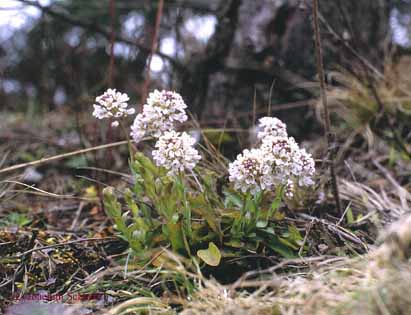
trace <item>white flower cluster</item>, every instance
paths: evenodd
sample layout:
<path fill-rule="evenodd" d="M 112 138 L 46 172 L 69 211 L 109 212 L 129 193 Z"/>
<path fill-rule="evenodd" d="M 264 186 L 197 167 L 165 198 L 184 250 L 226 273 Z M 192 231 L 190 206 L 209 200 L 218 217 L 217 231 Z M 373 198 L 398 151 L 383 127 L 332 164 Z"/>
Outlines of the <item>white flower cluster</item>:
<path fill-rule="evenodd" d="M 96 104 L 93 105 L 94 108 L 93 115 L 94 116 L 99 119 L 112 118 L 120 118 L 125 117 L 129 115 L 133 115 L 135 112 L 135 108 L 127 108 L 129 99 L 128 95 L 124 93 L 118 92 L 114 89 L 109 89 L 103 94 L 95 98 Z M 114 120 L 111 125 L 116 128 L 119 124 L 119 120 Z"/>
<path fill-rule="evenodd" d="M 267 136 L 280 137 L 287 137 L 288 135 L 287 136 L 286 124 L 277 118 L 273 117 L 264 117 L 259 120 L 259 123 L 260 121 L 258 128 L 259 131 L 257 136 L 260 140 L 267 137 Z"/>
<path fill-rule="evenodd" d="M 174 130 L 177 124 L 186 121 L 188 118 L 185 110 L 187 107 L 181 96 L 175 92 L 163 90 L 161 91 L 156 90 L 150 93 L 142 112 L 136 116 L 135 120 L 131 128 L 131 135 L 134 141 L 139 142 L 147 134 L 152 136 L 158 138 L 155 147 L 157 149 L 152 152 L 153 158 L 157 166 L 165 167 L 168 171 L 169 175 L 177 174 L 186 170 L 192 170 L 201 158 L 194 146 L 196 142 L 195 138 L 185 132 L 181 133 Z"/>
<path fill-rule="evenodd" d="M 245 149 L 242 153 L 238 155 L 236 160 L 229 165 L 229 180 L 234 182 L 235 188 L 244 192 L 248 190 L 254 193 L 268 188 L 272 185 L 268 175 L 271 174 L 271 168 L 264 151 L 260 149 L 250 149 L 252 150 Z"/>
<path fill-rule="evenodd" d="M 253 193 L 263 190 L 274 189 L 280 185 L 284 186 L 286 198 L 292 198 L 295 185 L 302 186 L 309 186 L 314 184 L 313 178 L 315 171 L 315 163 L 310 154 L 304 149 L 300 149 L 298 145 L 292 137 L 288 137 L 285 124 L 276 118 L 269 117 L 265 117 L 260 120 L 259 128 L 262 130 L 258 135 L 261 140 L 261 144 L 259 148 L 248 150 L 244 150 L 243 153 L 238 155 L 236 161 L 230 163 L 229 168 L 230 181 L 234 183 L 235 189 L 240 190 L 244 192 L 249 191 Z"/>
<path fill-rule="evenodd" d="M 195 139 L 185 132 L 182 133 L 171 130 L 172 131 L 167 131 L 160 137 L 155 145 L 157 149 L 152 152 L 153 158 L 157 165 L 164 167 L 169 170 L 168 175 L 174 175 L 180 173 L 187 169 L 192 170 L 201 158 L 196 149 L 194 149 Z"/>
<path fill-rule="evenodd" d="M 159 137 L 166 131 L 174 129 L 177 122 L 183 122 L 187 120 L 187 115 L 185 111 L 187 107 L 181 96 L 175 92 L 163 90 L 162 91 L 154 90 L 154 92 L 150 93 L 146 103 L 143 107 L 143 112 L 137 115 L 131 129 L 132 130 L 131 135 L 135 142 L 139 142 L 147 134 L 153 135 L 155 137 Z"/>

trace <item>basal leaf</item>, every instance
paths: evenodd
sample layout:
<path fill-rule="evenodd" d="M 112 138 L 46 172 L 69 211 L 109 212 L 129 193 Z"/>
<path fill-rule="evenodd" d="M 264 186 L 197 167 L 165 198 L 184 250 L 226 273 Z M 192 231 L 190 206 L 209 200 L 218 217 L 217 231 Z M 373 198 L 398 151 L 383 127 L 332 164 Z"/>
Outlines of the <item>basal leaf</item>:
<path fill-rule="evenodd" d="M 211 266 L 217 266 L 220 264 L 221 258 L 221 254 L 217 246 L 212 242 L 210 242 L 209 245 L 208 249 L 200 250 L 197 251 L 197 256 L 201 259 L 207 264 Z"/>

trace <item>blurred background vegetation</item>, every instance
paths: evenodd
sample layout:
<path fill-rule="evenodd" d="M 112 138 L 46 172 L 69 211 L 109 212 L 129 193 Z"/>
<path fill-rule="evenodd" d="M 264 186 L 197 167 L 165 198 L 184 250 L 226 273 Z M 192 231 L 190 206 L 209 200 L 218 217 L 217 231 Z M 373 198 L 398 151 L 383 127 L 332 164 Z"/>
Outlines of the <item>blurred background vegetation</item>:
<path fill-rule="evenodd" d="M 165 0 L 158 36 L 158 45 L 151 63 L 150 88 L 169 88 L 181 92 L 194 116 L 205 126 L 247 125 L 255 101 L 257 112 L 266 112 L 267 104 L 272 103 L 275 114 L 286 121 L 296 136 L 316 131 L 310 105 L 318 93 L 312 37 L 310 1 L 290 0 L 206 0 Z M 44 113 L 62 107 L 73 113 L 89 112 L 94 97 L 110 86 L 129 93 L 137 106 L 142 106 L 141 97 L 147 75 L 146 68 L 153 40 L 158 1 L 150 0 L 0 0 L 0 13 L 3 17 L 0 26 L 0 110 L 5 111 L 17 111 L 33 113 Z M 382 72 L 388 55 L 397 57 L 409 53 L 411 20 L 410 13 L 411 2 L 407 0 L 336 0 L 332 1 L 320 1 L 326 67 L 329 72 L 343 69 L 352 73 L 364 72 L 364 62 L 373 69 Z M 111 40 L 115 44 L 111 52 Z M 110 71 L 110 61 L 114 64 Z"/>
<path fill-rule="evenodd" d="M 110 87 L 129 94 L 132 104 L 139 112 L 147 93 L 153 89 L 172 89 L 181 93 L 197 123 L 186 127 L 195 133 L 201 127 L 207 138 L 201 137 L 201 144 L 209 141 L 229 159 L 253 143 L 251 130 L 259 117 L 266 116 L 268 110 L 287 124 L 289 134 L 311 153 L 317 161 L 319 194 L 306 209 L 310 216 L 291 211 L 279 219 L 295 223 L 310 248 L 310 255 L 337 255 L 362 253 L 366 244 L 374 244 L 377 229 L 410 210 L 411 140 L 411 0 L 320 0 L 320 23 L 326 73 L 328 98 L 336 147 L 336 171 L 340 181 L 341 198 L 347 207 L 346 226 L 357 234 L 355 238 L 336 229 L 345 217 L 333 212 L 333 198 L 324 187 L 329 178 L 326 171 L 327 149 L 323 136 L 322 117 L 312 29 L 312 0 L 0 0 L 0 170 L 10 166 L 123 139 L 123 133 L 109 129 L 109 123 L 95 120 L 91 114 L 95 97 Z M 72 237 L 101 237 L 114 235 L 113 225 L 107 218 L 99 201 L 101 188 L 109 184 L 121 191 L 130 184 L 127 146 L 75 155 L 11 172 L 0 173 L 0 229 L 10 226 L 28 230 L 20 236 L 0 231 L 0 244 L 9 244 L 8 254 L 32 249 L 32 229 L 47 231 L 37 237 L 43 246 L 65 242 Z M 110 255 L 121 254 L 128 246 L 115 240 L 108 248 L 95 246 L 91 251 L 85 245 L 72 255 L 80 257 L 76 264 L 67 260 L 57 266 L 54 287 L 59 292 L 80 266 L 88 271 L 85 278 L 98 267 L 114 263 Z M 0 264 L 0 272 L 7 283 L 0 285 L 0 297 L 9 293 L 12 279 L 22 279 L 26 262 L 17 261 L 19 266 Z M 218 191 L 227 181 L 225 167 L 209 162 L 216 172 Z M 267 260 L 262 257 L 249 256 L 259 264 L 260 257 L 267 263 L 278 263 L 276 256 Z M 117 283 L 122 290 L 125 283 L 122 274 Z M 39 259 L 41 268 L 48 268 L 48 261 Z M 256 266 L 245 261 L 248 271 Z M 31 284 L 37 285 L 38 279 L 30 278 Z M 72 233 L 66 240 L 63 230 Z M 39 285 L 50 286 L 46 280 Z M 314 296 L 319 301 L 329 300 Z"/>

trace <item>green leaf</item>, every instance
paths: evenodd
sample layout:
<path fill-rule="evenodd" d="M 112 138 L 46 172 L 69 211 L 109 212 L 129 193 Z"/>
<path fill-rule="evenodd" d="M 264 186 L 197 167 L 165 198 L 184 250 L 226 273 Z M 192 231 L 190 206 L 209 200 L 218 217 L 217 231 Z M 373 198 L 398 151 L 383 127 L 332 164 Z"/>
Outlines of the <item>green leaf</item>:
<path fill-rule="evenodd" d="M 127 226 L 126 222 L 129 215 L 129 212 L 122 213 L 121 209 L 121 205 L 118 201 L 114 191 L 114 187 L 107 187 L 103 189 L 104 204 L 106 211 L 109 217 L 114 221 L 114 228 L 120 232 L 120 237 L 126 240 L 134 251 L 138 253 L 143 249 L 143 245 L 140 241 L 139 237 L 135 237 L 135 233 L 132 233 L 135 231 L 136 225 Z M 141 235 L 145 231 L 141 231 Z M 144 235 L 142 235 L 142 241 Z"/>
<path fill-rule="evenodd" d="M 257 221 L 256 227 L 259 228 L 266 228 L 268 224 L 268 221 L 266 220 L 261 220 Z"/>
<path fill-rule="evenodd" d="M 297 256 L 290 248 L 279 242 L 277 244 L 277 242 L 275 243 L 271 243 L 267 244 L 267 246 L 285 258 L 290 259 L 296 258 Z"/>
<path fill-rule="evenodd" d="M 244 243 L 239 240 L 235 239 L 233 239 L 229 241 L 224 243 L 224 245 L 236 248 L 242 248 L 244 247 Z"/>
<path fill-rule="evenodd" d="M 243 201 L 242 199 L 238 194 L 226 192 L 226 197 L 224 203 L 226 208 L 234 207 L 241 208 L 243 205 Z"/>
<path fill-rule="evenodd" d="M 88 164 L 86 157 L 83 155 L 75 157 L 74 157 L 66 161 L 64 164 L 66 167 L 75 168 L 85 167 L 89 165 Z"/>
<path fill-rule="evenodd" d="M 185 246 L 184 237 L 181 225 L 181 223 L 176 223 L 169 222 L 167 225 L 167 233 L 174 251 L 181 254 L 184 254 L 186 250 Z"/>
<path fill-rule="evenodd" d="M 298 246 L 288 239 L 286 238 L 279 237 L 278 239 L 281 243 L 285 245 L 289 248 L 294 250 L 298 250 L 299 248 L 299 246 Z"/>
<path fill-rule="evenodd" d="M 121 215 L 121 206 L 116 197 L 114 193 L 114 188 L 112 187 L 107 187 L 103 189 L 103 194 L 104 204 L 107 212 L 110 217 L 115 218 L 120 217 Z"/>
<path fill-rule="evenodd" d="M 353 222 L 355 221 L 354 218 L 353 213 L 351 207 L 348 207 L 346 214 L 347 222 L 349 224 L 355 223 Z"/>
<path fill-rule="evenodd" d="M 282 186 L 278 186 L 276 190 L 276 196 L 274 200 L 271 204 L 270 208 L 264 216 L 263 218 L 258 218 L 258 219 L 256 227 L 259 228 L 266 228 L 268 224 L 269 220 L 275 218 L 278 212 L 279 207 L 280 207 L 283 195 L 283 190 L 284 190 Z M 262 195 L 254 197 L 256 201 L 257 197 L 259 201 L 261 204 L 262 196 Z"/>
<path fill-rule="evenodd" d="M 389 153 L 389 159 L 388 161 L 389 167 L 393 167 L 398 159 L 399 157 L 399 155 L 395 149 L 396 148 L 391 147 Z"/>
<path fill-rule="evenodd" d="M 27 225 L 32 222 L 31 221 L 25 214 L 15 213 L 17 212 L 11 212 L 7 217 L 0 221 L 0 227 L 12 226 L 16 225 L 14 226 L 22 227 Z"/>
<path fill-rule="evenodd" d="M 276 252 L 282 256 L 288 259 L 290 259 L 298 257 L 295 253 L 293 249 L 294 245 L 290 244 L 286 240 L 275 235 L 271 232 L 263 230 L 261 231 L 264 232 L 264 236 L 263 240 L 267 247 Z"/>
<path fill-rule="evenodd" d="M 271 205 L 269 213 L 269 217 L 271 217 L 274 212 L 280 207 L 283 195 L 283 190 L 284 190 L 282 186 L 281 187 L 277 187 L 276 194 L 276 196 Z"/>
<path fill-rule="evenodd" d="M 138 206 L 133 199 L 132 193 L 130 189 L 127 188 L 125 191 L 124 196 L 125 200 L 131 211 L 135 219 L 136 218 L 139 216 L 139 210 Z"/>
<path fill-rule="evenodd" d="M 291 224 L 288 228 L 289 236 L 289 240 L 293 242 L 298 243 L 298 241 L 302 241 L 303 239 L 302 235 L 301 234 L 297 228 L 294 224 Z"/>
<path fill-rule="evenodd" d="M 217 266 L 220 264 L 221 258 L 221 254 L 217 246 L 212 242 L 210 242 L 209 245 L 208 249 L 202 250 L 198 250 L 197 252 L 197 256 L 201 259 L 208 265 L 213 266 Z"/>
<path fill-rule="evenodd" d="M 177 224 L 179 220 L 179 215 L 180 214 L 176 213 L 172 215 L 171 221 L 173 224 Z"/>
<path fill-rule="evenodd" d="M 219 237 L 221 240 L 223 235 L 221 229 L 220 219 L 215 210 L 211 207 L 204 194 L 200 194 L 190 198 L 189 201 L 190 206 L 192 209 L 192 211 L 199 215 L 206 220 L 207 223 L 210 227 Z"/>
<path fill-rule="evenodd" d="M 285 213 L 279 211 L 275 211 L 275 213 L 273 215 L 273 220 L 277 221 L 281 221 L 285 219 Z"/>
<path fill-rule="evenodd" d="M 158 172 L 158 168 L 154 165 L 152 161 L 142 153 L 141 152 L 137 152 L 135 156 L 135 164 L 140 166 L 140 170 L 147 171 L 153 174 L 157 174 Z"/>

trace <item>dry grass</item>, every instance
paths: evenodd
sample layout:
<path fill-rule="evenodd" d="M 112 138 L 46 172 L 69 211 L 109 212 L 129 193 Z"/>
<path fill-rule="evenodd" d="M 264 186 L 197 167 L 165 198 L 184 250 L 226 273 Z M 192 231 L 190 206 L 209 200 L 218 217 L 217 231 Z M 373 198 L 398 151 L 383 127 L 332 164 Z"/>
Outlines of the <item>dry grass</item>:
<path fill-rule="evenodd" d="M 411 215 L 399 221 L 386 230 L 382 237 L 384 241 L 382 245 L 366 256 L 355 258 L 327 258 L 318 259 L 316 266 L 304 273 L 277 276 L 274 272 L 262 274 L 260 278 L 255 278 L 256 273 L 252 273 L 253 279 L 244 278 L 232 285 L 222 285 L 213 280 L 202 280 L 199 291 L 179 303 L 183 309 L 179 312 L 174 310 L 162 299 L 137 298 L 130 300 L 112 310 L 107 314 L 171 314 L 192 315 L 282 315 L 381 315 L 410 314 L 411 306 L 411 296 L 408 291 L 411 286 L 411 267 L 409 259 L 411 255 Z"/>
<path fill-rule="evenodd" d="M 339 85 L 330 87 L 327 94 L 330 108 L 330 112 L 344 122 L 345 130 L 351 133 L 349 140 L 360 133 L 367 142 L 369 147 L 373 146 L 376 137 L 388 138 L 409 156 L 410 149 L 407 145 L 407 140 L 411 135 L 407 130 L 407 126 L 411 115 L 411 82 L 409 78 L 409 74 L 411 69 L 411 57 L 403 57 L 394 62 L 391 58 L 387 58 L 384 69 L 383 77 L 379 78 L 371 78 L 370 75 L 359 70 L 355 75 L 343 70 L 333 73 L 332 77 Z M 319 121 L 323 121 L 322 108 L 319 101 L 316 106 L 317 117 Z M 339 130 L 341 137 L 344 130 Z M 382 125 L 386 130 L 381 130 Z M 388 130 L 391 134 L 387 135 Z"/>
<path fill-rule="evenodd" d="M 230 290 L 230 287 L 225 287 L 214 282 L 207 282 L 204 288 L 193 297 L 192 301 L 188 301 L 182 314 L 186 315 L 209 314 L 226 315 L 239 314 L 324 315 L 367 315 L 410 314 L 411 306 L 411 296 L 408 291 L 411 286 L 411 267 L 409 263 L 411 244 L 411 216 L 394 224 L 385 234 L 385 242 L 376 250 L 366 257 L 351 259 L 347 258 L 336 261 L 323 261 L 320 267 L 312 270 L 303 275 L 284 276 L 275 280 L 268 286 L 267 281 L 255 282 L 255 292 L 250 294 L 243 291 Z"/>

